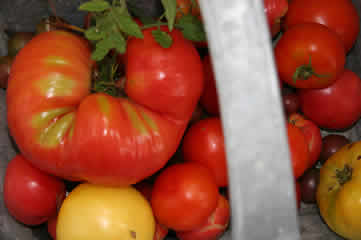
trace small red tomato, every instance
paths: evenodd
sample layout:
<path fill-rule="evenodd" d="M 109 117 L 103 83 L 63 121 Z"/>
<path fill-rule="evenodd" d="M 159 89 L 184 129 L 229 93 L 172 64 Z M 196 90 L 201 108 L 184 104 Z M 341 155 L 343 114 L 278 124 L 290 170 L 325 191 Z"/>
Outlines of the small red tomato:
<path fill-rule="evenodd" d="M 300 209 L 301 205 L 301 186 L 299 181 L 296 181 L 295 183 L 296 199 L 296 204 L 298 209 Z"/>
<path fill-rule="evenodd" d="M 288 8 L 288 1 L 286 0 L 264 0 L 264 11 L 266 15 L 271 31 L 272 36 L 274 36 L 280 31 L 281 19 L 287 12 Z"/>
<path fill-rule="evenodd" d="M 181 240 L 218 240 L 220 236 L 224 233 L 228 226 L 230 219 L 230 207 L 228 201 L 224 196 L 220 195 L 217 207 L 216 208 L 205 224 L 198 228 L 190 231 L 180 231 L 176 232 L 177 237 Z"/>
<path fill-rule="evenodd" d="M 176 231 L 187 231 L 195 229 L 203 225 L 211 214 L 216 209 L 220 195 L 214 177 L 208 168 L 200 164 L 191 162 L 181 163 L 172 165 L 164 169 L 158 176 L 155 181 L 153 188 L 151 202 L 153 212 L 157 220 L 162 224 Z"/>
<path fill-rule="evenodd" d="M 305 89 L 299 90 L 299 94 L 301 105 L 301 109 L 305 116 L 322 128 L 337 130 L 343 130 L 351 127 L 361 116 L 361 79 L 353 72 L 349 70 L 345 70 L 337 80 L 331 86 L 321 89 Z"/>
<path fill-rule="evenodd" d="M 299 179 L 301 196 L 301 201 L 305 203 L 315 204 L 316 202 L 316 194 L 318 185 L 320 180 L 319 169 L 315 168 L 312 168 L 305 172 L 305 174 Z"/>
<path fill-rule="evenodd" d="M 47 228 L 49 235 L 53 238 L 51 239 L 56 240 L 56 231 L 57 217 L 58 215 L 57 214 L 53 216 L 48 219 L 47 224 Z"/>
<path fill-rule="evenodd" d="M 285 32 L 275 46 L 274 52 L 280 79 L 291 86 L 298 88 L 323 88 L 331 85 L 344 70 L 346 56 L 344 47 L 342 42 L 337 34 L 323 25 L 314 23 L 305 23 L 292 26 Z"/>
<path fill-rule="evenodd" d="M 346 51 L 349 51 L 357 39 L 360 28 L 360 22 L 357 9 L 354 5 L 351 0 L 292 0 L 289 4 L 289 9 L 284 22 L 285 27 L 287 28 L 293 25 L 306 22 L 312 22 L 322 24 L 329 28 L 338 34 L 343 41 Z"/>
<path fill-rule="evenodd" d="M 209 114 L 218 115 L 220 114 L 219 105 L 218 95 L 217 93 L 216 84 L 210 55 L 206 55 L 203 59 L 204 81 L 204 88 L 200 99 L 200 103 L 205 109 Z"/>
<path fill-rule="evenodd" d="M 309 155 L 308 145 L 305 137 L 302 131 L 297 127 L 290 123 L 288 123 L 287 126 L 288 142 L 291 156 L 291 160 L 293 172 L 295 179 L 299 178 L 308 168 L 310 164 Z"/>
<path fill-rule="evenodd" d="M 293 113 L 297 113 L 299 111 L 300 107 L 300 101 L 297 93 L 293 92 L 288 92 L 290 93 L 283 93 L 282 95 L 282 99 L 283 107 L 285 111 L 286 114 L 289 115 Z"/>
<path fill-rule="evenodd" d="M 135 188 L 141 192 L 148 201 L 151 201 L 153 186 L 150 182 L 144 181 L 140 182 L 135 185 Z M 160 225 L 156 218 L 155 221 L 156 224 L 155 229 L 154 240 L 164 240 L 169 231 L 167 227 L 161 224 Z"/>
<path fill-rule="evenodd" d="M 182 153 L 185 161 L 197 162 L 209 168 L 215 176 L 216 182 L 219 187 L 223 187 L 228 185 L 228 181 L 227 166 L 224 142 L 224 137 L 220 117 L 213 117 L 200 120 L 192 125 L 190 127 L 184 136 L 183 141 L 181 148 Z"/>
<path fill-rule="evenodd" d="M 293 124 L 300 129 L 303 133 L 305 137 L 308 144 L 310 163 L 309 167 L 312 167 L 317 161 L 320 155 L 322 147 L 322 138 L 320 129 L 315 123 L 308 119 L 306 119 L 303 115 L 296 113 L 289 115 L 289 122 Z"/>
<path fill-rule="evenodd" d="M 21 155 L 16 155 L 9 163 L 7 167 L 4 182 L 4 202 L 10 214 L 19 221 L 27 225 L 38 225 L 43 223 L 56 214 L 59 207 L 65 196 L 65 185 L 63 181 L 40 170 L 34 167 Z"/>

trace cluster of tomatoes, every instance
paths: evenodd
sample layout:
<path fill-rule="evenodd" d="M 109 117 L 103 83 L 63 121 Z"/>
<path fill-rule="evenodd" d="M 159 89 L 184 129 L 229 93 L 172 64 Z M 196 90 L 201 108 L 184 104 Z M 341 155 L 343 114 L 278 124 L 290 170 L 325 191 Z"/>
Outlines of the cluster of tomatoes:
<path fill-rule="evenodd" d="M 32 155 L 34 151 L 33 145 L 29 156 L 17 134 L 21 127 L 12 120 L 12 104 L 15 95 L 22 97 L 27 95 L 30 91 L 18 92 L 16 85 L 18 81 L 29 81 L 19 77 L 26 66 L 22 64 L 22 58 L 34 58 L 32 54 L 45 56 L 45 60 L 33 60 L 41 64 L 48 61 L 57 64 L 60 60 L 52 57 L 54 45 L 62 47 L 60 55 L 64 54 L 72 61 L 79 55 L 77 47 L 82 48 L 80 53 L 89 57 L 78 39 L 63 32 L 57 32 L 57 27 L 34 33 L 16 33 L 9 39 L 9 43 L 17 42 L 16 51 L 5 57 L 11 59 L 4 74 L 4 87 L 7 92 L 9 112 L 8 117 L 12 134 L 21 151 L 8 164 L 4 181 L 4 202 L 10 214 L 18 221 L 29 226 L 47 224 L 50 236 L 54 239 L 113 239 L 114 237 L 130 239 L 157 240 L 165 239 L 169 234 L 184 240 L 191 239 L 207 240 L 218 239 L 228 228 L 230 220 L 230 209 L 227 190 L 228 180 L 223 136 L 216 90 L 210 57 L 204 42 L 191 44 L 180 37 L 175 29 L 173 35 L 175 53 L 166 56 L 168 60 L 161 68 L 167 67 L 174 56 L 177 67 L 193 76 L 187 78 L 191 84 L 193 99 L 190 104 L 183 112 L 180 105 L 181 112 L 173 114 L 173 105 L 163 100 L 155 100 L 155 104 L 169 104 L 170 108 L 163 119 L 157 113 L 146 118 L 150 111 L 145 109 L 144 118 L 149 125 L 163 134 L 168 142 L 164 146 L 161 139 L 152 143 L 162 158 L 167 159 L 168 154 L 172 155 L 168 163 L 153 175 L 128 186 L 122 187 L 103 184 L 92 184 L 84 183 L 84 179 L 78 179 L 61 175 L 58 169 L 47 170 L 46 164 L 38 166 Z M 127 56 L 117 55 L 120 72 L 127 68 L 127 78 L 131 79 L 132 55 L 128 49 Z M 58 95 L 57 89 L 68 86 L 62 86 L 62 79 L 58 78 L 59 82 L 47 83 L 51 94 Z M 179 7 L 185 13 L 191 9 L 194 14 L 199 16 L 199 9 L 187 8 L 190 1 L 179 1 Z M 121 87 L 130 97 L 133 91 L 138 91 L 140 86 L 127 85 Z M 163 59 L 166 54 L 155 42 L 145 47 L 157 50 Z M 29 74 L 35 78 L 45 72 L 41 69 L 29 70 Z M 63 112 L 50 121 L 55 122 L 67 114 Z M 201 93 L 201 81 L 198 88 L 196 81 L 204 78 L 205 82 Z M 148 172 L 146 164 L 138 163 L 138 168 Z M 138 53 L 140 44 L 134 40 L 134 48 Z M 167 144 L 177 147 L 176 153 L 172 152 Z M 181 66 L 178 62 L 190 64 L 190 69 Z M 82 71 L 80 66 L 74 71 L 76 75 Z M 51 19 L 55 21 L 49 26 L 56 26 L 58 19 Z M 134 125 L 129 128 L 138 130 L 139 125 Z M 99 65 L 94 67 L 94 71 L 99 73 Z M 88 14 L 85 20 L 85 28 L 89 21 Z M 88 165 L 89 158 L 84 158 L 84 162 Z M 134 62 L 139 62 L 139 56 L 134 58 Z M 24 111 L 28 112 L 29 106 L 24 106 Z M 160 124 L 164 124 L 165 128 L 159 130 Z M 125 169 L 129 174 L 133 178 L 131 170 Z M 73 70 L 63 70 L 59 67 L 56 72 Z M 45 146 L 49 142 L 50 138 L 44 141 Z M 180 128 L 167 127 L 172 124 Z M 55 163 L 60 168 L 63 163 Z M 185 86 L 172 86 L 176 89 Z M 176 97 L 174 104 L 181 99 Z M 64 103 L 58 100 L 61 108 Z M 68 50 L 61 45 L 70 46 Z M 59 38 L 58 42 L 50 39 Z M 153 59 L 157 53 L 153 51 Z M 57 156 L 53 155 L 54 163 Z M 94 104 L 88 106 L 94 109 Z M 141 149 L 141 154 L 147 153 Z M 132 48 L 130 42 L 127 47 Z M 91 149 L 84 149 L 87 153 Z M 173 70 L 172 74 L 177 75 Z"/>
<path fill-rule="evenodd" d="M 356 220 L 360 206 L 359 186 L 356 179 L 359 171 L 358 162 L 361 151 L 359 141 L 353 141 L 342 135 L 346 130 L 350 130 L 358 123 L 361 116 L 361 78 L 350 69 L 345 68 L 348 53 L 352 51 L 360 31 L 360 20 L 357 8 L 350 0 L 336 0 L 332 1 L 318 0 L 293 0 L 288 2 L 288 9 L 285 15 L 281 20 L 281 31 L 276 37 L 274 47 L 274 53 L 282 94 L 282 99 L 287 122 L 287 130 L 293 170 L 296 185 L 297 201 L 299 208 L 301 201 L 307 204 L 317 204 L 323 219 L 330 229 L 346 239 L 359 239 L 361 235 L 360 226 Z"/>
<path fill-rule="evenodd" d="M 358 75 L 350 70 L 345 68 L 346 56 L 356 42 L 360 27 L 358 11 L 350 0 L 325 1 L 321 0 L 313 1 L 304 1 L 294 0 L 289 3 L 287 12 L 282 20 L 282 31 L 276 41 L 274 49 L 275 59 L 281 85 L 285 112 L 287 116 L 287 130 L 295 179 L 298 179 L 309 169 L 315 166 L 320 157 L 322 151 L 328 151 L 322 143 L 321 130 L 330 131 L 344 131 L 351 128 L 359 119 L 361 115 L 361 81 Z M 338 17 L 342 14 L 342 22 Z"/>
<path fill-rule="evenodd" d="M 4 182 L 4 200 L 7 208 L 14 218 L 27 225 L 47 224 L 50 235 L 57 240 L 88 239 L 122 239 L 161 240 L 171 233 L 181 240 L 217 240 L 228 228 L 231 215 L 227 191 L 228 181 L 224 141 L 214 74 L 206 42 L 189 44 L 175 29 L 171 34 L 174 46 L 168 50 L 163 49 L 152 39 L 150 31 L 144 30 L 144 39 L 129 39 L 127 53 L 116 57 L 126 83 L 117 85 L 128 98 L 114 98 L 103 93 L 89 93 L 90 68 L 100 71 L 90 59 L 90 52 L 85 40 L 68 33 L 43 29 L 41 36 L 26 46 L 32 35 L 9 57 L 8 65 L 0 61 L 0 66 L 6 66 L 3 79 L 0 71 L 0 86 L 6 89 L 9 72 L 10 76 L 7 100 L 9 128 L 21 152 L 8 165 Z M 346 57 L 356 40 L 359 30 L 359 17 L 350 0 L 264 0 L 265 12 L 275 44 L 274 53 L 282 92 L 293 172 L 295 179 L 298 202 L 315 203 L 317 187 L 326 177 L 320 179 L 319 167 L 351 140 L 340 135 L 330 134 L 322 138 L 321 129 L 342 131 L 351 128 L 361 116 L 361 81 L 356 74 L 345 68 Z M 199 8 L 194 8 L 193 0 L 177 0 L 181 15 L 189 13 L 201 18 Z M 350 177 L 350 167 L 345 167 L 338 175 L 343 182 Z M 13 58 L 23 46 L 14 66 L 10 71 Z M 36 65 L 28 67 L 27 58 L 33 59 Z M 29 71 L 24 79 L 24 67 Z M 89 14 L 84 25 L 89 25 Z M 342 21 L 338 17 L 340 13 L 344 17 Z M 27 89 L 18 87 L 27 85 Z"/>

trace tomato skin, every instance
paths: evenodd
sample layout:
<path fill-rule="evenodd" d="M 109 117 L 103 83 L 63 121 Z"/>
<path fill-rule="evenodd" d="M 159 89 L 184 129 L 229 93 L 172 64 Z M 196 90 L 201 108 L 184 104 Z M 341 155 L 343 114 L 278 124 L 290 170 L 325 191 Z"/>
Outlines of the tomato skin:
<path fill-rule="evenodd" d="M 264 5 L 264 9 L 271 32 L 272 36 L 275 36 L 280 30 L 281 26 L 281 18 L 287 13 L 288 9 L 288 1 L 286 0 L 265 0 L 263 1 Z"/>
<path fill-rule="evenodd" d="M 202 61 L 203 62 L 204 78 L 204 88 L 200 99 L 200 103 L 205 109 L 208 113 L 214 115 L 219 116 L 220 113 L 218 96 L 217 92 L 215 76 L 214 75 L 213 68 L 210 55 L 205 55 Z"/>
<path fill-rule="evenodd" d="M 16 155 L 8 164 L 4 180 L 4 203 L 11 215 L 16 219 L 22 223 L 30 226 L 42 224 L 57 213 L 57 210 L 65 196 L 65 185 L 63 181 L 40 170 L 31 165 L 22 155 Z"/>
<path fill-rule="evenodd" d="M 315 123 L 308 119 L 307 119 L 302 115 L 297 113 L 293 113 L 288 117 L 288 121 L 293 124 L 301 130 L 305 136 L 309 151 L 310 165 L 309 167 L 311 167 L 316 163 L 319 158 L 322 148 L 322 138 L 320 129 Z"/>
<path fill-rule="evenodd" d="M 310 164 L 308 145 L 306 139 L 304 135 L 300 129 L 294 125 L 290 123 L 287 123 L 287 131 L 288 141 L 291 157 L 292 168 L 294 177 L 296 179 L 298 178 L 309 168 Z"/>
<path fill-rule="evenodd" d="M 312 22 L 322 24 L 336 32 L 343 41 L 347 53 L 352 47 L 357 39 L 360 27 L 360 22 L 357 10 L 351 0 L 292 0 L 289 5 L 289 9 L 284 21 L 285 28 L 301 23 L 308 22 Z"/>
<path fill-rule="evenodd" d="M 146 199 L 150 202 L 153 188 L 153 184 L 149 182 L 145 181 L 144 181 L 137 183 L 135 186 L 136 189 L 141 192 Z M 161 240 L 165 239 L 169 231 L 167 227 L 163 225 L 158 223 L 157 219 L 155 219 L 155 230 L 154 239 L 152 240 Z"/>
<path fill-rule="evenodd" d="M 189 163 L 180 163 L 172 165 L 163 170 L 157 177 L 154 184 L 152 194 L 151 203 L 154 214 L 160 223 L 176 231 L 187 231 L 199 227 L 206 222 L 208 218 L 216 208 L 220 194 L 213 175 L 210 170 L 201 164 L 188 162 Z"/>
<path fill-rule="evenodd" d="M 328 159 L 320 169 L 320 181 L 317 189 L 316 198 L 320 213 L 323 219 L 332 230 L 341 236 L 346 239 L 361 239 L 361 223 L 359 219 L 361 212 L 361 187 L 359 179 L 361 168 L 361 163 L 360 159 L 361 151 L 361 141 L 357 141 L 346 145 L 340 149 Z"/>
<path fill-rule="evenodd" d="M 86 183 L 82 183 L 74 188 L 65 199 L 59 211 L 56 229 L 56 236 L 57 240 L 103 240 L 126 239 L 149 240 L 153 239 L 155 228 L 154 218 L 150 204 L 141 193 L 131 186 L 123 187 L 110 187 Z"/>
<path fill-rule="evenodd" d="M 346 59 L 344 47 L 339 37 L 333 32 L 326 27 L 322 25 L 314 23 L 303 23 L 288 28 L 276 45 L 274 51 L 278 71 L 280 79 L 291 86 L 298 88 L 323 88 L 332 84 L 343 71 Z M 305 76 L 304 80 L 301 76 L 294 80 L 293 77 L 300 66 L 306 66 L 310 64 L 310 60 L 313 71 L 320 76 L 319 77 L 314 74 L 310 76 Z"/>
<path fill-rule="evenodd" d="M 28 43 L 17 56 L 12 66 L 7 93 L 7 113 L 9 130 L 20 150 L 29 161 L 43 171 L 74 181 L 84 180 L 93 183 L 115 186 L 124 186 L 135 183 L 153 174 L 165 165 L 177 148 L 198 101 L 203 87 L 203 75 L 201 59 L 193 44 L 184 38 L 178 30 L 172 31 L 173 45 L 166 49 L 156 43 L 150 33 L 151 28 L 144 31 L 144 39 L 132 39 L 128 40 L 126 74 L 127 78 L 126 91 L 129 98 L 117 98 L 101 93 L 90 94 L 91 76 L 91 68 L 94 64 L 90 57 L 91 53 L 87 41 L 67 32 L 55 31 L 39 34 Z"/>
<path fill-rule="evenodd" d="M 49 219 L 47 223 L 47 230 L 49 234 L 53 240 L 56 240 L 56 232 L 57 218 L 57 214 L 53 216 L 49 218 Z"/>
<path fill-rule="evenodd" d="M 349 128 L 361 117 L 361 80 L 355 73 L 347 69 L 346 69 L 340 77 L 329 87 L 321 89 L 309 89 L 299 90 L 299 94 L 301 105 L 301 109 L 305 116 L 322 128 L 341 130 Z"/>
<path fill-rule="evenodd" d="M 181 240 L 218 240 L 226 230 L 229 224 L 230 218 L 230 206 L 228 200 L 224 196 L 220 195 L 217 207 L 208 219 L 206 223 L 200 227 L 196 229 L 189 231 L 180 231 L 176 232 L 177 237 Z"/>
<path fill-rule="evenodd" d="M 211 117 L 199 121 L 190 126 L 184 136 L 181 148 L 182 153 L 185 161 L 197 162 L 207 167 L 211 170 L 215 177 L 218 186 L 223 187 L 228 185 L 228 175 L 225 148 L 223 131 L 220 118 L 218 117 Z"/>

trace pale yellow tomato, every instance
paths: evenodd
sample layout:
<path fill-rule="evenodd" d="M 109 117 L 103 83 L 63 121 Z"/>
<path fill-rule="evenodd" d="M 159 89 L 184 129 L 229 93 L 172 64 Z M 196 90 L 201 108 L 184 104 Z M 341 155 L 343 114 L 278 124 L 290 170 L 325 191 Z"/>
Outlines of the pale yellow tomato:
<path fill-rule="evenodd" d="M 64 201 L 60 209 L 57 226 L 57 240 L 149 240 L 153 240 L 155 229 L 155 222 L 151 207 L 148 201 L 144 198 L 142 194 L 132 187 L 127 187 L 119 188 L 88 184 L 81 184 L 74 189 L 67 197 Z"/>

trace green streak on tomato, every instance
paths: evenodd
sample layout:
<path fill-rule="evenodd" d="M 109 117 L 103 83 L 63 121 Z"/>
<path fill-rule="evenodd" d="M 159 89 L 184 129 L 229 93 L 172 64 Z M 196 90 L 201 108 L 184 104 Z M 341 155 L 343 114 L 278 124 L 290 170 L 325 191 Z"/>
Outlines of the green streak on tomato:
<path fill-rule="evenodd" d="M 63 108 L 57 108 L 50 110 L 38 113 L 33 116 L 31 122 L 32 127 L 37 129 L 40 130 L 41 130 L 49 125 L 52 120 L 73 110 L 73 108 L 69 107 L 65 107 Z"/>
<path fill-rule="evenodd" d="M 109 117 L 110 113 L 110 105 L 108 100 L 106 96 L 102 95 L 98 95 L 97 97 L 97 101 L 99 105 L 100 109 L 103 114 L 105 114 L 106 117 Z"/>
<path fill-rule="evenodd" d="M 40 144 L 41 144 L 45 147 L 52 148 L 57 146 L 61 142 L 63 138 L 72 126 L 75 118 L 75 114 L 74 112 L 70 112 L 60 118 L 56 121 L 53 122 L 49 127 L 45 129 L 39 137 Z"/>
<path fill-rule="evenodd" d="M 155 132 L 159 132 L 159 129 L 156 123 L 148 114 L 143 111 L 140 111 L 140 113 L 145 121 L 151 129 L 151 130 Z"/>
<path fill-rule="evenodd" d="M 129 102 L 125 101 L 123 101 L 122 104 L 134 128 L 138 130 L 140 134 L 145 135 L 149 135 L 148 131 L 143 122 L 139 116 L 137 112 L 134 107 Z"/>
<path fill-rule="evenodd" d="M 37 82 L 37 86 L 43 96 L 49 97 L 53 97 L 72 96 L 73 94 L 73 90 L 75 87 L 76 83 L 73 79 L 68 77 L 63 74 L 57 73 L 52 73 L 46 77 L 41 79 Z"/>
<path fill-rule="evenodd" d="M 49 64 L 60 65 L 67 65 L 70 63 L 67 60 L 59 56 L 48 56 L 47 58 L 46 56 L 45 62 Z"/>

